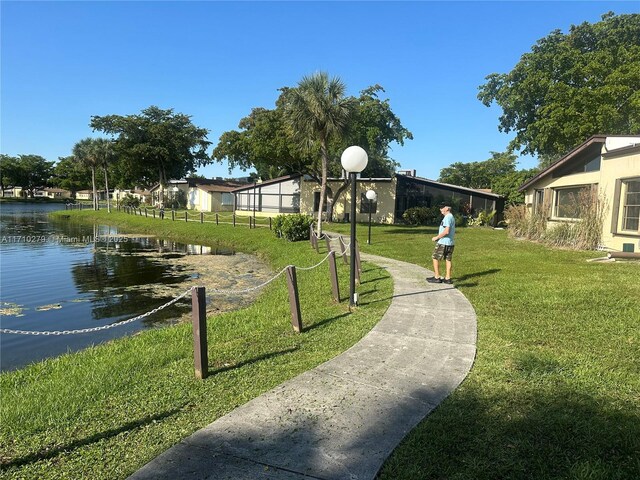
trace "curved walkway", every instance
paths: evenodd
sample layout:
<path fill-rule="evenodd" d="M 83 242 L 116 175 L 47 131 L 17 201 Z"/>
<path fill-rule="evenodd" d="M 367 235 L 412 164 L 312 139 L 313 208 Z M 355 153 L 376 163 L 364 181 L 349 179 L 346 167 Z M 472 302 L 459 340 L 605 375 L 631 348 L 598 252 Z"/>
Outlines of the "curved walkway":
<path fill-rule="evenodd" d="M 131 476 L 131 480 L 218 479 L 324 479 L 373 480 L 384 461 L 403 438 L 463 381 L 474 361 L 476 337 L 476 315 L 470 304 L 458 290 L 447 284 L 428 284 L 424 279 L 433 273 L 416 265 L 376 256 L 363 254 L 362 259 L 376 264 L 388 270 L 394 281 L 394 292 L 391 305 L 377 326 L 359 342 L 341 355 L 261 395 L 193 434 L 155 459 Z"/>

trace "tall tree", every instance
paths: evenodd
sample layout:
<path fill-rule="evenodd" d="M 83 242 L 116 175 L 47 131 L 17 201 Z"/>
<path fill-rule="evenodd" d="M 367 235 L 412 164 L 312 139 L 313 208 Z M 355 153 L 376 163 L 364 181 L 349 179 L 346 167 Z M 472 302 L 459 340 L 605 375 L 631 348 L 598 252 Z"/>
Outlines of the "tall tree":
<path fill-rule="evenodd" d="M 322 234 L 322 217 L 327 185 L 329 158 L 328 144 L 332 137 L 341 137 L 346 131 L 349 119 L 354 107 L 352 99 L 345 97 L 346 85 L 337 77 L 330 78 L 326 72 L 319 72 L 312 75 L 303 77 L 296 88 L 290 90 L 289 94 L 284 98 L 287 102 L 285 109 L 286 118 L 293 131 L 294 137 L 311 150 L 316 146 L 320 149 L 321 171 L 321 184 L 320 201 L 318 215 L 318 232 Z"/>
<path fill-rule="evenodd" d="M 96 180 L 96 171 L 101 165 L 101 160 L 98 145 L 100 139 L 88 137 L 76 143 L 73 148 L 73 155 L 75 160 L 91 170 L 91 176 L 93 197 L 92 201 L 94 210 L 99 210 L 99 201 Z"/>
<path fill-rule="evenodd" d="M 239 125 L 240 131 L 233 130 L 222 133 L 212 156 L 218 161 L 226 160 L 230 171 L 235 168 L 246 170 L 254 167 L 259 177 L 266 179 L 294 173 L 311 173 L 308 167 L 312 162 L 313 156 L 307 151 L 303 151 L 294 140 L 285 118 L 283 101 L 279 99 L 276 109 L 254 108 L 248 116 L 240 120 Z"/>
<path fill-rule="evenodd" d="M 54 174 L 52 183 L 56 186 L 63 189 L 69 190 L 74 198 L 77 191 L 90 188 L 91 184 L 89 179 L 91 174 L 88 167 L 76 160 L 74 156 L 60 157 L 54 168 Z"/>
<path fill-rule="evenodd" d="M 359 97 L 354 98 L 354 109 L 347 132 L 339 142 L 334 141 L 331 148 L 332 156 L 336 161 L 332 164 L 334 169 L 331 173 L 339 178 L 341 171 L 341 167 L 338 160 L 344 149 L 351 145 L 358 145 L 365 149 L 368 155 L 368 165 L 362 173 L 362 177 L 391 177 L 400 165 L 389 156 L 390 144 L 396 143 L 402 146 L 406 139 L 413 139 L 412 133 L 402 125 L 400 120 L 391 109 L 389 99 L 383 100 L 379 98 L 379 92 L 385 92 L 382 86 L 376 84 L 361 91 Z M 349 187 L 349 177 L 333 192 L 327 196 L 327 218 L 331 219 L 333 215 L 333 207 L 341 195 Z"/>
<path fill-rule="evenodd" d="M 162 191 L 168 180 L 182 178 L 195 171 L 199 167 L 209 164 L 211 160 L 206 151 L 210 144 L 207 140 L 208 130 L 194 126 L 189 115 L 174 113 L 172 109 L 163 110 L 152 105 L 137 115 L 122 115 L 92 116 L 90 125 L 93 129 L 116 136 L 116 153 L 119 158 L 119 167 L 122 179 L 128 179 L 129 184 L 151 186 L 154 182 L 160 184 Z"/>
<path fill-rule="evenodd" d="M 114 149 L 114 145 L 113 141 L 103 138 L 98 138 L 95 143 L 96 154 L 98 162 L 103 171 L 105 185 L 107 205 L 107 209 L 110 214 L 111 210 L 108 178 L 109 175 L 108 172 L 109 166 L 113 164 L 116 159 Z"/>
<path fill-rule="evenodd" d="M 240 131 L 223 132 L 212 156 L 218 161 L 227 161 L 230 169 L 238 167 L 244 169 L 255 168 L 260 177 L 269 178 L 294 173 L 308 174 L 321 185 L 322 180 L 322 162 L 318 142 L 301 146 L 294 136 L 292 127 L 287 120 L 287 110 L 292 89 L 284 86 L 274 109 L 254 108 L 249 116 L 242 119 L 239 124 Z M 343 150 L 350 145 L 359 145 L 368 152 L 369 162 L 362 176 L 389 177 L 393 175 L 398 164 L 389 157 L 390 144 L 394 142 L 403 145 L 405 140 L 414 138 L 411 132 L 405 128 L 391 109 L 389 99 L 381 100 L 378 95 L 385 90 L 377 84 L 362 91 L 358 97 L 350 97 L 353 107 L 346 129 L 341 136 L 334 135 L 328 143 L 328 174 L 340 178 L 342 170 L 339 159 Z M 347 179 L 333 193 L 327 184 L 327 195 L 322 197 L 327 203 L 327 219 L 331 220 L 333 212 L 332 207 L 348 185 Z"/>
<path fill-rule="evenodd" d="M 615 15 L 611 12 L 602 16 L 602 21 L 592 24 L 586 22 L 577 26 L 571 25 L 568 35 L 556 30 L 537 42 L 529 53 L 525 53 L 511 72 L 504 74 L 494 73 L 486 77 L 487 83 L 479 87 L 478 98 L 488 107 L 495 101 L 504 111 L 499 120 L 499 130 L 508 133 L 514 131 L 516 135 L 509 145 L 511 151 L 520 150 L 524 153 L 538 155 L 543 162 L 548 163 L 566 153 L 593 134 L 637 134 L 640 130 L 640 14 Z"/>

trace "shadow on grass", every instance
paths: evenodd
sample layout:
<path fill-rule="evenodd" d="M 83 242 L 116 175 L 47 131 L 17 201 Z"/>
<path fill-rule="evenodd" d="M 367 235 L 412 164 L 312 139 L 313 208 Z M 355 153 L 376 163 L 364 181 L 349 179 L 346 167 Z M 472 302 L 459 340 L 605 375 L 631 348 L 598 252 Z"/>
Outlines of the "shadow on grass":
<path fill-rule="evenodd" d="M 170 417 L 182 410 L 188 404 L 186 403 L 178 408 L 130 422 L 125 424 L 120 427 L 94 434 L 84 439 L 76 440 L 49 450 L 34 453 L 8 461 L 0 460 L 1 470 L 11 467 L 17 467 L 53 458 L 64 452 L 68 452 L 118 435 Z"/>
<path fill-rule="evenodd" d="M 209 376 L 212 377 L 213 375 L 239 368 L 282 355 L 294 352 L 300 347 L 294 347 L 265 354 L 234 364 L 230 365 L 226 365 L 218 368 L 214 365 L 209 364 Z"/>
<path fill-rule="evenodd" d="M 493 268 L 495 269 L 491 269 L 480 272 L 471 273 L 458 277 L 454 277 L 457 282 L 467 281 L 466 280 L 474 278 L 492 274 L 497 273 L 501 271 L 501 269 Z"/>
<path fill-rule="evenodd" d="M 379 299 L 368 302 L 361 302 L 360 305 L 368 305 L 382 302 L 394 299 L 394 298 L 407 297 L 418 295 L 427 294 L 432 294 L 437 293 L 443 290 L 450 290 L 455 288 L 455 285 L 450 287 L 433 289 L 434 290 L 423 290 L 407 293 L 393 295 L 390 297 Z M 367 293 L 371 293 L 371 291 L 367 292 L 363 292 L 362 296 Z"/>
<path fill-rule="evenodd" d="M 529 479 L 574 478 L 612 480 L 640 479 L 640 466 L 638 454 L 640 450 L 640 414 L 634 405 L 615 404 L 580 391 L 578 386 L 565 383 L 558 377 L 558 383 L 541 389 L 523 387 L 516 390 L 489 391 L 484 387 L 468 388 L 453 395 L 407 437 L 386 462 L 377 479 L 383 480 L 463 478 L 474 479 Z M 542 373 L 537 362 L 526 362 L 520 367 L 525 378 L 548 375 L 549 366 L 545 365 Z"/>
<path fill-rule="evenodd" d="M 468 281 L 471 279 L 500 272 L 502 269 L 492 269 L 481 272 L 473 273 L 454 278 L 454 285 L 458 287 L 465 287 L 469 288 L 471 287 L 475 287 L 479 285 L 479 281 Z"/>
<path fill-rule="evenodd" d="M 352 313 L 345 313 L 340 315 L 325 319 L 303 327 L 303 331 L 308 331 L 324 326 L 324 325 L 339 319 L 347 316 L 351 314 Z M 341 299 L 341 301 L 348 300 L 348 296 L 347 298 Z"/>

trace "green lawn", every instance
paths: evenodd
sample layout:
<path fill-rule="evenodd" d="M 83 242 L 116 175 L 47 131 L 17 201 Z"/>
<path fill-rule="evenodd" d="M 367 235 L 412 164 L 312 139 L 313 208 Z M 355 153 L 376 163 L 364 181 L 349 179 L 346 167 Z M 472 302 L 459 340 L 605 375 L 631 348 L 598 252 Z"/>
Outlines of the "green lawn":
<path fill-rule="evenodd" d="M 203 381 L 196 380 L 194 374 L 192 331 L 189 324 L 148 331 L 74 354 L 38 363 L 21 370 L 0 375 L 0 446 L 1 478 L 24 479 L 112 479 L 125 478 L 153 458 L 191 433 L 258 395 L 346 350 L 368 332 L 382 316 L 392 297 L 392 281 L 383 269 L 370 265 L 364 265 L 362 281 L 367 285 L 368 304 L 350 312 L 348 305 L 348 267 L 338 261 L 342 302 L 336 305 L 332 300 L 327 262 L 317 268 L 297 273 L 304 330 L 301 335 L 293 332 L 285 276 L 268 285 L 258 300 L 249 308 L 209 318 L 208 327 L 210 377 Z M 266 228 L 253 229 L 220 225 L 164 221 L 100 212 L 99 217 L 144 232 L 158 231 L 176 238 L 209 245 L 232 244 L 239 250 L 259 255 L 277 271 L 290 264 L 305 268 L 315 265 L 326 255 L 316 253 L 307 242 L 291 243 L 278 239 Z M 90 218 L 94 213 L 86 210 L 71 216 Z"/>
<path fill-rule="evenodd" d="M 637 479 L 640 475 L 640 263 L 587 263 L 602 253 L 554 250 L 509 238 L 504 230 L 460 228 L 454 260 L 454 282 L 475 307 L 478 318 L 478 348 L 476 362 L 466 381 L 406 438 L 383 467 L 380 479 Z M 215 375 L 202 382 L 194 380 L 189 325 L 157 330 L 0 376 L 1 383 L 0 452 L 4 478 L 122 478 L 189 433 L 262 392 L 346 349 L 378 321 L 389 302 L 391 283 L 375 266 L 365 264 L 363 280 L 371 297 L 387 301 L 371 302 L 350 314 L 345 304 L 333 305 L 324 267 L 299 274 L 302 296 L 308 299 L 302 313 L 311 327 L 300 336 L 291 331 L 284 281 L 274 285 L 249 309 L 212 318 L 209 323 L 210 361 Z M 275 270 L 287 264 L 312 265 L 321 259 L 306 242 L 291 244 L 275 239 L 269 230 L 156 220 L 113 214 L 109 218 L 134 224 L 138 230 L 157 231 L 203 243 L 230 243 L 247 252 L 256 252 L 272 264 Z M 373 226 L 372 245 L 366 245 L 366 224 L 358 227 L 361 250 L 430 267 L 432 227 Z M 341 296 L 346 297 L 348 271 L 341 265 Z M 327 230 L 348 233 L 348 224 L 328 224 Z"/>
<path fill-rule="evenodd" d="M 456 285 L 472 303 L 478 316 L 477 358 L 472 371 L 461 387 L 405 439 L 386 463 L 379 479 L 498 479 L 503 478 L 552 479 L 640 479 L 640 263 L 589 263 L 586 259 L 604 256 L 601 252 L 579 252 L 556 250 L 509 238 L 505 231 L 468 228 L 458 230 L 453 276 Z M 430 267 L 432 229 L 376 226 L 372 232 L 372 246 L 366 246 L 366 227 L 359 228 L 362 250 Z M 345 225 L 328 228 L 346 232 Z"/>

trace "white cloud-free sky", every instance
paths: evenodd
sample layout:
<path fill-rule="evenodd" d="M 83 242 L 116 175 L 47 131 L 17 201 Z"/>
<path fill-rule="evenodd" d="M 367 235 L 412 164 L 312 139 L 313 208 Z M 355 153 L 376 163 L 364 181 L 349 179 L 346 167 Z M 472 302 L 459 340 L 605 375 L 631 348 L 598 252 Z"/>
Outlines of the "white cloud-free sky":
<path fill-rule="evenodd" d="M 91 115 L 135 114 L 152 105 L 191 115 L 193 124 L 210 130 L 208 138 L 215 145 L 223 131 L 237 129 L 238 121 L 256 107 L 273 108 L 281 86 L 294 86 L 304 76 L 321 70 L 343 79 L 351 96 L 376 83 L 384 87 L 393 110 L 415 137 L 403 147 L 392 144 L 391 156 L 405 169 L 416 169 L 419 176 L 436 179 L 441 169 L 455 162 L 483 161 L 491 157 L 491 151 L 503 152 L 513 135 L 498 132 L 499 106 L 486 107 L 477 99 L 478 88 L 490 73 L 507 73 L 536 42 L 558 28 L 566 33 L 572 24 L 596 23 L 605 12 L 638 13 L 640 8 L 636 1 L 536 1 L 300 2 L 128 1 L 44 2 L 1 1 L 1 100 L 0 152 L 11 155 L 38 154 L 52 161 L 71 154 L 74 143 L 88 136 L 101 136 L 88 127 Z M 214 164 L 199 171 L 208 176 L 229 176 L 227 164 Z M 536 166 L 535 157 L 520 157 L 519 169 Z"/>

